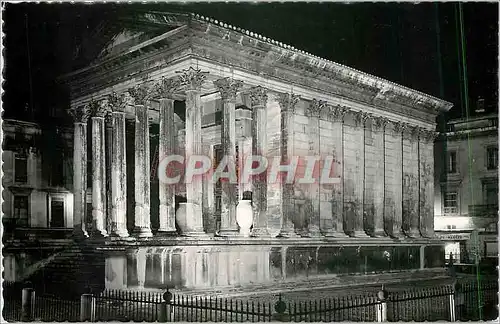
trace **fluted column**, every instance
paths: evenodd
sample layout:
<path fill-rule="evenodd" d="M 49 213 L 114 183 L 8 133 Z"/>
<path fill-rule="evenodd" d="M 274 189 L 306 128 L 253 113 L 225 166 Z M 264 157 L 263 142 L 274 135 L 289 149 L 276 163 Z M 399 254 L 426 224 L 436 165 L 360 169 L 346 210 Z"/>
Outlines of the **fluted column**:
<path fill-rule="evenodd" d="M 403 229 L 406 236 L 413 238 L 420 236 L 419 227 L 419 178 L 418 173 L 419 165 L 418 142 L 418 128 L 404 124 L 403 135 Z"/>
<path fill-rule="evenodd" d="M 149 132 L 148 107 L 146 105 L 149 99 L 150 93 L 150 89 L 146 84 L 142 84 L 133 88 L 129 89 L 129 93 L 132 98 L 135 109 L 135 169 L 134 178 L 135 186 L 135 220 L 133 234 L 138 237 L 152 237 L 150 225 L 150 155 Z"/>
<path fill-rule="evenodd" d="M 87 120 L 89 116 L 89 106 L 81 106 L 70 109 L 70 113 L 74 121 L 73 167 L 73 189 L 74 193 L 73 208 L 73 235 L 76 237 L 86 237 L 88 235 L 85 223 L 86 205 L 87 177 Z"/>
<path fill-rule="evenodd" d="M 159 160 L 160 162 L 170 155 L 175 154 L 175 138 L 176 130 L 174 120 L 174 101 L 173 96 L 178 90 L 181 82 L 177 79 L 169 79 L 163 78 L 160 82 L 155 85 L 154 92 L 154 97 L 159 100 Z M 175 221 L 175 185 L 166 183 L 160 180 L 159 183 L 159 225 L 158 234 L 176 234 Z M 157 172 L 166 172 L 164 167 Z M 160 163 L 159 166 L 163 165 Z"/>
<path fill-rule="evenodd" d="M 349 123 L 344 126 L 344 184 L 344 213 L 350 223 L 349 234 L 356 237 L 367 237 L 364 228 L 364 186 L 365 146 L 364 148 L 365 133 L 364 126 L 367 115 L 362 112 L 358 111 L 349 113 Z"/>
<path fill-rule="evenodd" d="M 436 135 L 435 131 L 421 129 L 419 135 L 419 180 L 420 190 L 419 201 L 420 223 L 420 232 L 423 237 L 431 238 L 435 236 L 434 229 L 434 208 L 433 204 L 434 200 L 434 142 Z"/>
<path fill-rule="evenodd" d="M 252 120 L 252 155 L 256 156 L 267 157 L 267 130 L 266 107 L 268 98 L 266 89 L 259 86 L 251 89 L 250 94 L 252 109 L 253 113 Z M 267 170 L 253 177 L 252 182 L 252 199 L 254 215 L 253 236 L 269 236 L 267 213 Z"/>
<path fill-rule="evenodd" d="M 222 155 L 228 162 L 228 171 L 233 172 L 229 167 L 235 167 L 236 155 L 235 109 L 236 96 L 242 85 L 241 81 L 232 80 L 228 78 L 222 78 L 213 83 L 218 89 L 221 95 L 223 105 L 221 133 Z M 222 179 L 221 184 L 222 188 L 221 195 L 221 224 L 220 235 L 224 236 L 239 235 L 238 228 L 236 221 L 236 208 L 238 200 L 236 189 L 238 185 L 229 179 Z"/>
<path fill-rule="evenodd" d="M 344 116 L 347 111 L 344 107 L 338 106 L 328 106 L 327 112 L 323 116 L 320 121 L 321 141 L 320 145 L 322 152 L 332 157 L 332 164 L 331 177 L 339 177 L 340 183 L 329 185 L 322 185 L 320 193 L 320 202 L 325 208 L 320 208 L 320 217 L 325 220 L 321 226 L 321 231 L 325 237 L 347 237 L 344 228 L 344 185 L 343 166 L 344 162 L 343 129 Z M 328 145 L 327 138 L 331 139 L 331 145 Z M 322 123 L 325 127 L 321 128 Z"/>
<path fill-rule="evenodd" d="M 278 99 L 281 110 L 281 166 L 292 163 L 293 153 L 293 118 L 295 111 L 296 104 L 299 102 L 300 96 L 286 93 L 280 93 Z M 297 237 L 292 220 L 294 212 L 293 202 L 294 188 L 294 184 L 286 182 L 286 176 L 284 176 L 281 181 L 282 195 L 282 207 L 281 228 L 278 237 Z"/>
<path fill-rule="evenodd" d="M 386 122 L 384 137 L 385 149 L 385 159 L 384 163 L 385 169 L 384 175 L 385 183 L 384 225 L 386 231 L 391 237 L 396 238 L 401 237 L 402 219 L 402 131 L 401 122 Z"/>
<path fill-rule="evenodd" d="M 320 122 L 319 120 L 321 112 L 326 108 L 326 102 L 313 99 L 307 107 L 306 114 L 308 118 L 309 150 L 309 156 L 314 157 L 320 157 Z M 309 196 L 311 203 L 311 212 L 308 216 L 309 218 L 307 231 L 302 235 L 309 237 L 318 237 L 322 236 L 320 230 L 320 187 L 319 178 L 314 176 L 314 183 L 307 185 L 309 188 Z M 321 165 L 322 160 L 318 161 Z M 308 164 L 305 168 L 309 168 Z"/>
<path fill-rule="evenodd" d="M 127 210 L 127 173 L 126 168 L 127 164 L 126 153 L 126 133 L 125 110 L 127 103 L 125 95 L 119 95 L 113 92 L 108 98 L 107 102 L 111 111 L 111 128 L 112 134 L 110 142 L 111 150 L 110 159 L 111 177 L 109 189 L 111 194 L 109 195 L 110 213 L 110 235 L 118 237 L 128 237 L 129 235 L 127 228 L 127 220 L 126 216 Z"/>
<path fill-rule="evenodd" d="M 207 72 L 192 68 L 181 71 L 180 77 L 181 85 L 185 86 L 186 96 L 186 110 L 185 133 L 185 152 L 186 162 L 192 155 L 200 155 L 204 152 L 202 151 L 201 126 L 202 108 L 201 97 L 201 87 L 205 80 Z M 196 177 L 186 184 L 186 200 L 187 198 L 186 222 L 187 232 L 183 233 L 185 235 L 204 235 L 202 209 L 202 191 L 203 189 L 201 177 Z"/>
<path fill-rule="evenodd" d="M 105 139 L 105 120 L 104 118 L 107 113 L 107 105 L 103 102 L 98 102 L 94 101 L 90 103 L 92 127 L 92 202 L 93 236 L 107 236 L 106 225 L 106 186 Z"/>
<path fill-rule="evenodd" d="M 384 227 L 384 190 L 385 186 L 384 177 L 384 161 L 385 157 L 384 152 L 384 126 L 385 120 L 380 117 L 373 117 L 368 120 L 365 129 L 365 191 L 364 195 L 365 229 L 371 236 L 378 237 L 385 236 Z"/>
<path fill-rule="evenodd" d="M 104 100 L 108 105 L 107 113 L 105 117 L 105 139 L 106 155 L 105 159 L 106 165 L 106 223 L 106 229 L 108 233 L 111 233 L 111 223 L 112 219 L 111 208 L 112 210 L 111 194 L 109 194 L 111 191 L 111 172 L 112 150 L 112 141 L 114 134 L 113 135 L 112 118 L 112 112 L 111 107 L 108 103 L 108 100 Z"/>

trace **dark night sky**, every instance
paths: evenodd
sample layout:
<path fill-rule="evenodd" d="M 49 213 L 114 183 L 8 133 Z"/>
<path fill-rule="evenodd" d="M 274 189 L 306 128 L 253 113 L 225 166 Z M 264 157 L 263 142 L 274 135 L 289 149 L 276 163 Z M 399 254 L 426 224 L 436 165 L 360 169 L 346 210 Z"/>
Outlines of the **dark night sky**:
<path fill-rule="evenodd" d="M 5 52 L 4 118 L 23 116 L 24 108 L 32 102 L 37 112 L 35 117 L 41 121 L 48 120 L 54 122 L 51 116 L 53 109 L 59 109 L 67 104 L 65 96 L 55 84 L 55 77 L 71 70 L 75 64 L 82 64 L 73 58 L 75 51 L 102 21 L 111 21 L 116 14 L 138 9 L 151 9 L 157 11 L 185 11 L 199 13 L 264 35 L 320 56 L 358 69 L 447 100 L 455 105 L 448 117 L 458 117 L 464 115 L 463 92 L 461 97 L 460 55 L 458 50 L 457 13 L 458 5 L 453 3 L 393 4 L 376 3 L 368 4 L 315 3 L 215 4 L 204 4 L 182 5 L 163 4 L 147 5 L 125 5 L 7 4 L 4 14 Z M 466 44 L 469 99 L 472 111 L 478 96 L 483 97 L 489 110 L 497 110 L 498 94 L 498 5 L 494 3 L 463 3 L 463 12 Z M 439 60 L 442 67 L 442 79 L 440 77 Z M 440 39 L 440 56 L 438 49 L 438 39 Z"/>

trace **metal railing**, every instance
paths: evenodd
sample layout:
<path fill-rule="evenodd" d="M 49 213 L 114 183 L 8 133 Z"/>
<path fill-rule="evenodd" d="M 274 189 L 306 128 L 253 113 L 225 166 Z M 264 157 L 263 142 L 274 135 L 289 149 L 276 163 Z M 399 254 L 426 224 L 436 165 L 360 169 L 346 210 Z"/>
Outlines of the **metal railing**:
<path fill-rule="evenodd" d="M 50 295 L 36 296 L 32 288 L 24 288 L 21 293 L 12 286 L 4 290 L 4 310 L 3 315 L 6 320 L 22 321 L 85 321 L 184 322 L 262 322 L 273 321 L 296 322 L 302 321 L 313 322 L 325 321 L 329 322 L 352 321 L 374 322 L 419 321 L 442 321 L 491 320 L 498 317 L 498 281 L 485 281 L 481 283 L 473 282 L 464 282 L 446 286 L 416 289 L 409 291 L 398 291 L 388 292 L 383 289 L 377 294 L 357 296 L 348 296 L 302 301 L 285 301 L 281 295 L 273 297 L 274 301 L 261 301 L 253 299 L 241 300 L 208 296 L 199 297 L 174 295 L 167 290 L 165 293 L 109 290 L 97 295 L 87 294 L 82 295 L 80 300 L 64 300 Z"/>

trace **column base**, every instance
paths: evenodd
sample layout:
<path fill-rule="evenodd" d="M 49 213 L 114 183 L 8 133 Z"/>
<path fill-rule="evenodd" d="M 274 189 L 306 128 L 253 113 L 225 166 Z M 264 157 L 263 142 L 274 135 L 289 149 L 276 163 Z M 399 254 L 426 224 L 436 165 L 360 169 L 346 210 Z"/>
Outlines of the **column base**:
<path fill-rule="evenodd" d="M 76 227 L 78 228 L 74 228 L 73 231 L 72 235 L 74 239 L 78 240 L 82 240 L 90 237 L 86 230 L 84 230 L 80 227 Z"/>
<path fill-rule="evenodd" d="M 401 239 L 405 236 L 404 235 L 400 230 L 393 230 L 393 231 L 389 236 L 394 239 Z"/>
<path fill-rule="evenodd" d="M 132 235 L 138 238 L 145 238 L 152 237 L 153 235 L 150 228 L 148 227 L 138 227 L 136 226 L 133 230 Z"/>
<path fill-rule="evenodd" d="M 177 236 L 178 234 L 177 230 L 174 228 L 161 228 L 157 231 L 156 235 L 161 236 Z"/>
<path fill-rule="evenodd" d="M 106 230 L 104 229 L 94 229 L 91 233 L 91 237 L 94 238 L 105 238 L 109 236 Z"/>
<path fill-rule="evenodd" d="M 268 230 L 266 226 L 265 228 L 254 228 L 251 233 L 251 237 L 271 237 L 271 235 Z"/>
<path fill-rule="evenodd" d="M 437 237 L 434 231 L 430 231 L 432 232 L 421 233 L 422 237 L 432 239 L 436 239 Z"/>
<path fill-rule="evenodd" d="M 337 231 L 332 228 L 331 229 L 327 229 L 322 231 L 322 233 L 325 237 L 330 238 L 348 238 L 349 236 L 343 231 Z"/>
<path fill-rule="evenodd" d="M 234 229 L 222 229 L 218 232 L 218 236 L 231 237 L 237 237 L 242 236 L 238 230 Z"/>
<path fill-rule="evenodd" d="M 127 229 L 123 225 L 121 226 L 117 226 L 116 224 L 112 226 L 113 230 L 110 232 L 109 236 L 111 237 L 115 237 L 124 238 L 129 237 L 129 234 Z"/>
<path fill-rule="evenodd" d="M 417 230 L 411 230 L 407 232 L 404 232 L 405 236 L 407 236 L 409 238 L 417 238 L 421 237 L 420 232 Z"/>
<path fill-rule="evenodd" d="M 297 235 L 297 234 L 292 226 L 286 226 L 286 227 L 281 229 L 279 233 L 276 237 L 279 238 L 297 238 L 301 236 Z"/>
<path fill-rule="evenodd" d="M 318 226 L 311 226 L 308 231 L 304 231 L 304 233 L 300 236 L 311 238 L 319 238 L 323 236 Z"/>
<path fill-rule="evenodd" d="M 384 230 L 378 230 L 374 231 L 374 232 L 369 235 L 374 238 L 378 238 L 387 237 L 387 235 Z"/>
<path fill-rule="evenodd" d="M 204 238 L 208 238 L 209 236 L 208 234 L 203 231 L 192 231 L 190 232 L 186 232 L 181 235 L 181 236 L 186 237 L 191 237 Z"/>
<path fill-rule="evenodd" d="M 364 231 L 358 230 L 357 231 L 353 231 L 350 236 L 352 237 L 361 238 L 367 238 L 371 237 Z"/>

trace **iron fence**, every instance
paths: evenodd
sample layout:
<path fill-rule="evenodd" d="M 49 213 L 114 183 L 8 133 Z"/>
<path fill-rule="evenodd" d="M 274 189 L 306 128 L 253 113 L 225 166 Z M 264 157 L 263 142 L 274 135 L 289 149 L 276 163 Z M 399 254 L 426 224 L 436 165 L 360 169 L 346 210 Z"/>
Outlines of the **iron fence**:
<path fill-rule="evenodd" d="M 251 299 L 246 300 L 206 296 L 202 297 L 175 295 L 168 291 L 164 293 L 132 291 L 108 290 L 96 295 L 86 294 L 82 295 L 80 300 L 66 300 L 50 295 L 36 295 L 31 289 L 24 289 L 22 295 L 18 285 L 4 285 L 4 318 L 10 321 L 29 319 L 37 321 L 80 321 L 189 322 L 261 322 L 274 321 L 297 322 L 331 322 L 348 321 L 371 322 L 421 321 L 492 320 L 498 316 L 498 281 L 486 281 L 479 284 L 475 282 L 458 283 L 453 286 L 430 287 L 406 291 L 380 292 L 376 295 L 348 296 L 297 302 L 283 299 L 280 294 L 274 302 Z"/>

